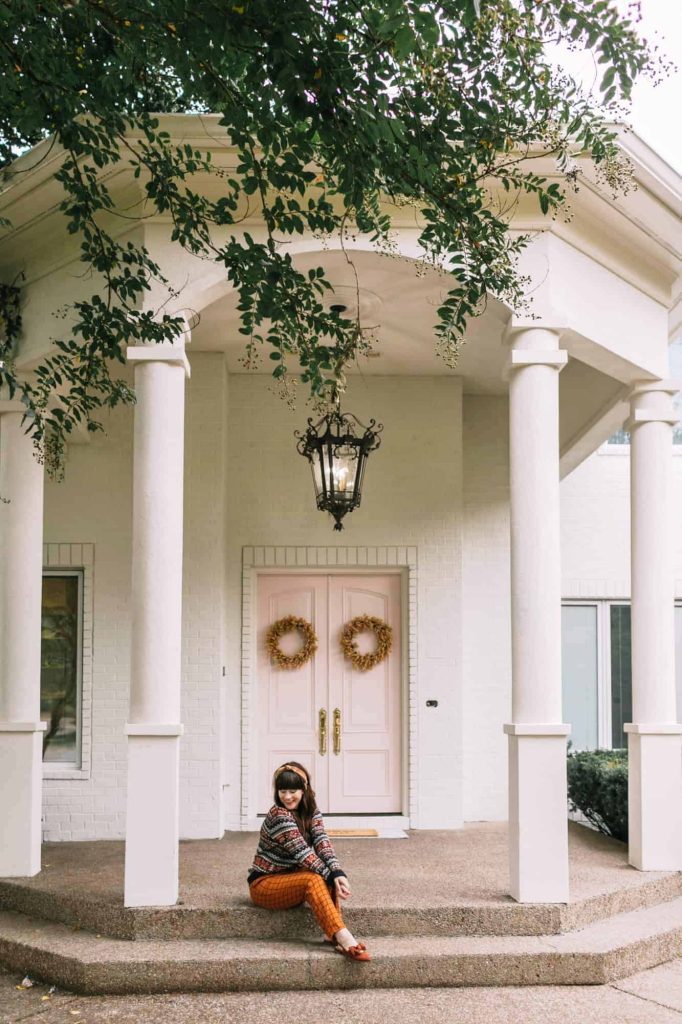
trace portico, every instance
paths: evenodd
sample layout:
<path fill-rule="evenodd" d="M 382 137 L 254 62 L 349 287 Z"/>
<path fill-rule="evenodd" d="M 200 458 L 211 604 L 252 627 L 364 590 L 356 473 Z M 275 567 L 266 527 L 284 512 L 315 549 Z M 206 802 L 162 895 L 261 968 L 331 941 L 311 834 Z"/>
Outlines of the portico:
<path fill-rule="evenodd" d="M 236 300 L 219 271 L 168 245 L 166 224 L 145 225 L 147 246 L 196 317 L 188 360 L 184 344 L 129 349 L 126 373 L 138 396 L 135 410 L 114 410 L 104 435 L 71 450 L 64 484 L 48 484 L 43 528 L 43 473 L 21 428 L 21 405 L 0 407 L 0 506 L 2 629 L 0 633 L 0 757 L 15 781 L 1 796 L 9 840 L 0 875 L 30 876 L 38 873 L 41 805 L 47 838 L 126 838 L 125 906 L 172 906 L 178 898 L 178 839 L 211 838 L 255 824 L 249 799 L 268 771 L 258 740 L 272 687 L 254 685 L 268 605 L 256 614 L 258 569 L 328 578 L 326 593 L 337 594 L 337 576 L 402 576 L 413 589 L 391 599 L 401 644 L 392 693 L 400 714 L 385 732 L 391 772 L 391 809 L 413 829 L 459 829 L 465 821 L 509 819 L 510 894 L 520 903 L 565 903 L 569 899 L 565 759 L 569 729 L 562 706 L 560 480 L 628 420 L 632 436 L 632 521 L 633 721 L 631 727 L 630 861 L 641 870 L 682 870 L 682 808 L 682 742 L 675 709 L 672 540 L 672 395 L 677 391 L 667 372 L 668 310 L 678 264 L 659 265 L 666 247 L 641 225 L 668 210 L 666 193 L 640 195 L 636 218 L 625 200 L 616 208 L 590 184 L 576 201 L 578 214 L 570 226 L 535 218 L 535 235 L 524 257 L 536 318 L 523 318 L 495 298 L 471 326 L 454 374 L 435 356 L 429 319 L 446 286 L 436 271 L 416 274 L 415 230 L 407 221 L 398 223 L 398 258 L 390 259 L 359 238 L 350 249 L 361 281 L 360 310 L 377 331 L 376 351 L 350 372 L 345 404 L 360 417 L 384 422 L 384 444 L 369 461 L 362 507 L 349 516 L 341 545 L 314 504 L 308 471 L 296 454 L 292 436 L 310 414 L 301 401 L 294 414 L 269 391 L 269 375 L 243 372 Z M 42 788 L 40 704 L 40 596 L 43 535 L 46 541 L 95 544 L 93 773 L 78 781 L 55 769 Z M 343 252 L 309 238 L 292 246 L 292 257 L 304 271 L 325 261 L 338 296 L 350 300 L 353 279 Z M 67 287 L 73 264 L 46 271 L 36 246 L 45 225 L 24 226 L 34 260 L 28 286 L 38 306 L 44 281 Z M 354 680 L 353 715 L 376 714 L 382 699 L 362 700 L 370 675 Z M 37 358 L 40 321 L 33 320 L 25 368 Z M 113 794 L 126 786 L 126 825 L 113 813 Z M 604 242 L 606 228 L 620 233 L 618 260 Z M 65 792 L 72 781 L 80 805 L 73 811 Z M 319 757 L 317 741 L 300 749 L 301 757 Z M 339 679 L 329 700 L 341 707 Z M 647 154 L 635 154 L 645 175 Z"/>

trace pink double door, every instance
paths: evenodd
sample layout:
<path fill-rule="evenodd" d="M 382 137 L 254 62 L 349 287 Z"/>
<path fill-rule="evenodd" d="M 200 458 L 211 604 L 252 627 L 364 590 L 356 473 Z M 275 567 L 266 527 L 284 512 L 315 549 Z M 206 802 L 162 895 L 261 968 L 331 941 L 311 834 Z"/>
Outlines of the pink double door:
<path fill-rule="evenodd" d="M 323 813 L 350 814 L 401 813 L 401 579 L 398 574 L 356 575 L 258 575 L 258 701 L 257 705 L 259 764 L 258 813 L 264 813 L 272 804 L 272 774 L 277 767 L 290 758 L 310 768 L 319 806 Z M 355 617 L 366 614 L 380 618 L 392 626 L 393 650 L 383 662 L 366 671 L 357 671 L 343 653 L 340 643 L 343 626 Z M 290 615 L 300 616 L 312 624 L 318 637 L 318 650 L 305 666 L 292 670 L 282 669 L 272 663 L 265 646 L 266 631 L 273 622 Z M 295 633 L 283 637 L 279 646 L 286 653 L 293 653 L 301 644 Z M 371 651 L 376 645 L 372 634 L 360 634 L 356 639 L 361 652 Z"/>

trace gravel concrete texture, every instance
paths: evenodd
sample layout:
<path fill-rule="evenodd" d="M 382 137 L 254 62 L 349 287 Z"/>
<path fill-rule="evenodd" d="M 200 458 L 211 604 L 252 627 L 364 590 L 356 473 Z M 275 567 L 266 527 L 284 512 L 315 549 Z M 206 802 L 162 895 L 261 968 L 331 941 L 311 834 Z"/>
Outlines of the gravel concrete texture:
<path fill-rule="evenodd" d="M 682 873 L 639 872 L 628 866 L 626 846 L 574 823 L 569 826 L 571 899 L 567 906 L 521 906 L 507 895 L 507 826 L 503 823 L 474 823 L 455 831 L 412 831 L 407 841 L 335 839 L 336 849 L 353 885 L 353 898 L 344 908 L 350 928 L 367 935 L 417 934 L 549 934 L 578 928 L 602 917 L 682 896 Z M 0 907 L 79 926 L 122 938 L 176 939 L 234 937 L 290 938 L 317 934 L 305 910 L 277 915 L 255 909 L 248 900 L 246 877 L 258 839 L 255 833 L 227 833 L 222 839 L 185 841 L 180 844 L 180 905 L 170 908 L 123 908 L 123 842 L 112 841 L 44 844 L 42 872 L 33 879 L 0 880 Z"/>
<path fill-rule="evenodd" d="M 604 1024 L 605 1019 L 624 1024 L 682 1024 L 682 1010 L 665 1004 L 667 976 L 682 977 L 680 962 L 629 979 L 643 986 L 643 993 L 623 990 L 623 984 L 593 988 L 434 989 L 361 991 L 357 992 L 266 993 L 129 997 L 81 997 L 59 992 L 48 994 L 47 987 L 39 985 L 19 992 L 15 987 L 22 977 L 0 971 L 0 1024 L 73 1024 L 78 1021 L 84 1024 L 285 1024 L 322 1017 L 348 1024 L 423 1024 L 538 1024 Z"/>
<path fill-rule="evenodd" d="M 0 910 L 0 961 L 11 970 L 30 971 L 36 978 L 49 979 L 68 989 L 85 994 L 147 994 L 167 992 L 203 992 L 404 988 L 477 986 L 562 985 L 601 985 L 682 955 L 682 897 L 662 905 L 634 911 L 594 923 L 575 933 L 544 936 L 406 936 L 372 937 L 369 944 L 375 959 L 369 964 L 353 965 L 320 942 L 227 939 L 126 941 L 76 930 L 58 923 L 34 921 L 22 915 Z"/>

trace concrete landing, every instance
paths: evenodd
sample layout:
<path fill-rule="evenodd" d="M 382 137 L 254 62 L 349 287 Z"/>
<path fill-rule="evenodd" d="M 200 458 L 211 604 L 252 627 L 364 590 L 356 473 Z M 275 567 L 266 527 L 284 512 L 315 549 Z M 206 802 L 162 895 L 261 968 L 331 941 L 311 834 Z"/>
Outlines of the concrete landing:
<path fill-rule="evenodd" d="M 335 849 L 351 881 L 353 896 L 343 907 L 349 927 L 365 935 L 531 935 L 554 934 L 578 928 L 605 917 L 682 896 L 682 873 L 639 872 L 628 866 L 626 846 L 572 822 L 569 829 L 571 899 L 568 905 L 519 905 L 507 895 L 507 856 L 506 823 L 469 824 L 459 831 L 411 832 L 409 839 L 398 842 L 378 839 L 335 839 Z M 252 907 L 245 882 L 257 841 L 256 833 L 230 833 L 220 840 L 185 841 L 180 844 L 180 905 L 168 908 L 124 908 L 123 903 L 123 842 L 51 843 L 43 846 L 43 871 L 33 879 L 0 879 L 0 907 L 119 938 L 138 939 L 249 938 L 289 939 L 317 937 L 317 927 L 306 909 L 276 914 Z"/>
<path fill-rule="evenodd" d="M 351 963 L 320 942 L 319 931 L 307 907 L 276 913 L 255 908 L 247 897 L 246 876 L 256 844 L 256 834 L 232 834 L 219 841 L 183 842 L 180 860 L 180 903 L 174 907 L 132 909 L 123 907 L 123 843 L 50 844 L 44 848 L 44 869 L 37 878 L 0 880 L 0 964 L 77 992 L 125 994 L 188 992 L 330 991 L 336 989 L 416 989 L 441 987 L 603 985 L 682 955 L 682 873 L 641 873 L 628 866 L 625 846 L 575 824 L 570 829 L 571 902 L 566 905 L 520 905 L 506 895 L 506 826 L 473 824 L 458 832 L 413 832 L 406 841 L 337 839 L 335 846 L 352 883 L 353 897 L 343 908 L 348 927 L 369 945 L 374 959 L 370 964 Z"/>

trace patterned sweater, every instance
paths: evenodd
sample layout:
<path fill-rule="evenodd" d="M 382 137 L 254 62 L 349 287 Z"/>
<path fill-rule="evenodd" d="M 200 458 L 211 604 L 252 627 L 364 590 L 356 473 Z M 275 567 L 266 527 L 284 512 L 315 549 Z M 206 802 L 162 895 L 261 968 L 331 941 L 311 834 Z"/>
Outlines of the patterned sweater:
<path fill-rule="evenodd" d="M 322 815 L 317 810 L 311 823 L 311 846 L 304 838 L 292 813 L 285 808 L 274 805 L 269 811 L 262 824 L 259 841 L 253 864 L 247 879 L 249 884 L 261 877 L 303 869 L 319 873 L 328 883 L 337 877 L 345 876 L 325 829 Z"/>

